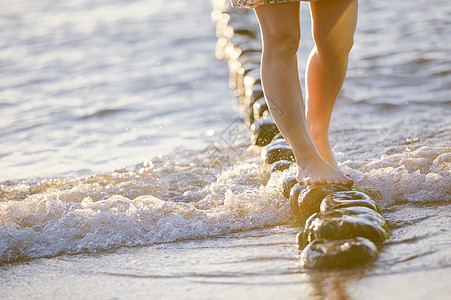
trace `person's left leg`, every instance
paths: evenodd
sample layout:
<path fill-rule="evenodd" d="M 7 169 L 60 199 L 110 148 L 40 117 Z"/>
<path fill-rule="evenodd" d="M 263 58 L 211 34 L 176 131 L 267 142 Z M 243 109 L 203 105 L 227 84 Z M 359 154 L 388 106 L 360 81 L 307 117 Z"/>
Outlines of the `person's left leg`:
<path fill-rule="evenodd" d="M 329 125 L 334 105 L 343 84 L 348 65 L 348 57 L 353 44 L 357 18 L 358 0 L 321 0 L 310 3 L 310 7 L 312 19 L 312 32 L 315 46 L 310 55 L 307 66 L 305 79 L 306 83 L 306 120 L 310 135 L 323 159 L 333 166 L 338 168 L 337 164 L 331 149 L 328 136 L 329 132 Z"/>

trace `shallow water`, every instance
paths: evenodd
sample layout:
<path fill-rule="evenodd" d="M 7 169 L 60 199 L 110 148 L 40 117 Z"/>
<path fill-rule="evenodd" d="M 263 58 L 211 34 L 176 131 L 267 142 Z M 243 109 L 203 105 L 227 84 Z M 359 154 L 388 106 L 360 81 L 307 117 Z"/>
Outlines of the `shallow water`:
<path fill-rule="evenodd" d="M 179 1 L 164 5 L 146 1 L 59 1 L 57 5 L 50 1 L 23 1 L 1 4 L 0 25 L 3 29 L 0 35 L 1 79 L 0 88 L 0 121 L 2 148 L 0 152 L 0 181 L 39 177 L 51 177 L 61 174 L 76 176 L 104 172 L 136 164 L 159 155 L 173 151 L 177 147 L 203 148 L 210 143 L 204 132 L 222 129 L 235 119 L 234 102 L 230 100 L 233 94 L 223 82 L 227 72 L 226 65 L 214 58 L 214 27 L 210 20 L 210 6 L 200 1 L 192 4 L 199 7 L 202 18 L 195 18 L 185 13 L 189 6 L 187 2 Z M 170 15 L 163 12 L 170 9 Z"/>
<path fill-rule="evenodd" d="M 341 167 L 357 181 L 359 186 L 381 204 L 394 235 L 381 246 L 381 256 L 374 264 L 353 270 L 324 272 L 305 272 L 299 269 L 295 240 L 296 228 L 287 202 L 276 190 L 283 174 L 268 179 L 269 173 L 249 146 L 248 130 L 240 121 L 233 94 L 227 87 L 227 65 L 214 57 L 215 36 L 208 3 L 178 1 L 163 5 L 142 1 L 131 3 L 112 0 L 103 2 L 63 1 L 58 3 L 21 1 L 0 5 L 0 39 L 1 75 L 0 86 L 0 236 L 1 281 L 10 283 L 0 291 L 1 298 L 48 298 L 65 295 L 81 298 L 115 297 L 152 295 L 157 298 L 230 298 L 231 293 L 245 298 L 250 295 L 319 298 L 331 297 L 366 298 L 445 299 L 450 292 L 451 236 L 449 230 L 451 210 L 451 147 L 450 90 L 451 86 L 450 35 L 451 5 L 444 1 L 413 1 L 400 4 L 383 1 L 361 1 L 358 28 L 347 79 L 332 119 L 331 138 Z M 311 46 L 307 6 L 303 4 L 303 38 L 300 55 L 301 69 Z M 185 13 L 195 6 L 196 14 Z"/>

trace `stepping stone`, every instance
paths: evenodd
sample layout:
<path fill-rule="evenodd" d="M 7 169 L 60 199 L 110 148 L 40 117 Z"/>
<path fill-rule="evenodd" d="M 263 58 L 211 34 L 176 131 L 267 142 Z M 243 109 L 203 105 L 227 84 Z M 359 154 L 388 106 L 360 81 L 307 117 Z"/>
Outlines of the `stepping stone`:
<path fill-rule="evenodd" d="M 326 269 L 347 268 L 367 263 L 377 258 L 379 254 L 379 252 L 375 244 L 366 238 L 360 237 L 350 239 L 329 241 L 319 240 L 314 240 L 305 247 L 301 253 L 300 258 L 301 267 L 309 269 Z"/>

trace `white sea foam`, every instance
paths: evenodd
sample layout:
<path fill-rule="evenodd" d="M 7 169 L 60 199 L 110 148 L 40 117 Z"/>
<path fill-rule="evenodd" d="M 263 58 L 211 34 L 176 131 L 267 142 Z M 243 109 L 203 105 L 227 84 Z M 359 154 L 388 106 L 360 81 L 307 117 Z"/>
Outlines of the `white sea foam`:
<path fill-rule="evenodd" d="M 151 195 L 144 195 L 132 199 L 119 195 L 109 196 L 101 200 L 96 200 L 96 194 L 100 188 L 97 184 L 82 184 L 67 190 L 59 190 L 31 195 L 21 201 L 11 201 L 0 203 L 0 262 L 7 262 L 16 260 L 85 252 L 94 252 L 124 246 L 148 245 L 185 239 L 210 237 L 227 233 L 283 223 L 287 222 L 290 212 L 286 201 L 273 187 L 257 184 L 265 170 L 256 164 L 245 163 L 226 170 L 221 173 L 216 181 L 204 187 L 200 194 L 207 194 L 204 198 L 198 202 L 186 203 L 160 199 Z"/>
<path fill-rule="evenodd" d="M 147 186 L 159 177 L 157 188 L 169 188 L 171 180 L 192 169 L 192 178 L 197 182 L 202 171 L 191 167 L 179 169 L 170 164 L 159 171 L 152 168 L 132 175 L 126 172 L 109 177 L 100 176 L 66 188 L 57 186 L 25 197 L 20 200 L 10 200 L 0 203 L 0 263 L 17 260 L 87 252 L 95 252 L 125 246 L 149 245 L 180 240 L 210 237 L 267 226 L 272 226 L 290 222 L 291 214 L 288 202 L 280 194 L 281 183 L 289 171 L 273 173 L 270 179 L 268 169 L 250 160 L 228 166 L 220 166 L 215 179 L 206 185 L 199 183 L 197 189 L 179 185 L 188 201 L 180 201 L 180 195 L 173 198 L 164 197 L 165 193 Z M 413 151 L 387 156 L 367 164 L 345 163 L 342 167 L 357 181 L 357 185 L 385 207 L 397 202 L 433 202 L 450 200 L 451 152 L 447 147 L 423 147 Z M 13 187 L 18 195 L 26 194 L 27 188 L 21 183 Z M 139 196 L 128 196 L 139 194 L 139 188 L 145 191 L 156 191 L 154 195 L 144 193 Z M 136 179 L 142 173 L 142 180 Z M 198 156 L 205 160 L 204 154 Z M 185 182 L 191 177 L 184 177 Z M 203 176 L 210 178 L 211 174 Z M 193 185 L 187 181 L 187 186 Z"/>
<path fill-rule="evenodd" d="M 406 151 L 402 153 L 386 156 L 355 169 L 355 165 L 351 168 L 345 166 L 345 170 L 350 172 L 353 178 L 357 178 L 357 185 L 361 188 L 365 190 L 380 202 L 383 206 L 387 206 L 397 201 L 418 202 L 443 202 L 451 200 L 451 148 L 447 147 L 422 147 L 414 151 Z"/>

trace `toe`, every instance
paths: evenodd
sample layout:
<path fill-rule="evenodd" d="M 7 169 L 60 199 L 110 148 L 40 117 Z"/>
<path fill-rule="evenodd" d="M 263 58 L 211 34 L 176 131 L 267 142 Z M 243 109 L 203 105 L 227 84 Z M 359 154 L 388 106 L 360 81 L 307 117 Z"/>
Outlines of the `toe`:
<path fill-rule="evenodd" d="M 334 178 L 329 178 L 331 179 L 327 179 L 326 182 L 327 184 L 331 185 L 332 184 L 336 184 L 337 182 L 338 181 Z"/>
<path fill-rule="evenodd" d="M 353 183 L 353 181 L 349 179 L 346 179 L 344 183 L 344 185 L 352 185 Z"/>
<path fill-rule="evenodd" d="M 352 185 L 353 181 L 348 178 L 338 177 L 340 178 L 334 178 L 334 183 L 338 185 L 343 185 L 345 186 Z"/>
<path fill-rule="evenodd" d="M 318 183 L 321 184 L 329 184 L 329 180 L 328 182 L 327 178 L 317 177 L 319 178 L 316 178 Z"/>

